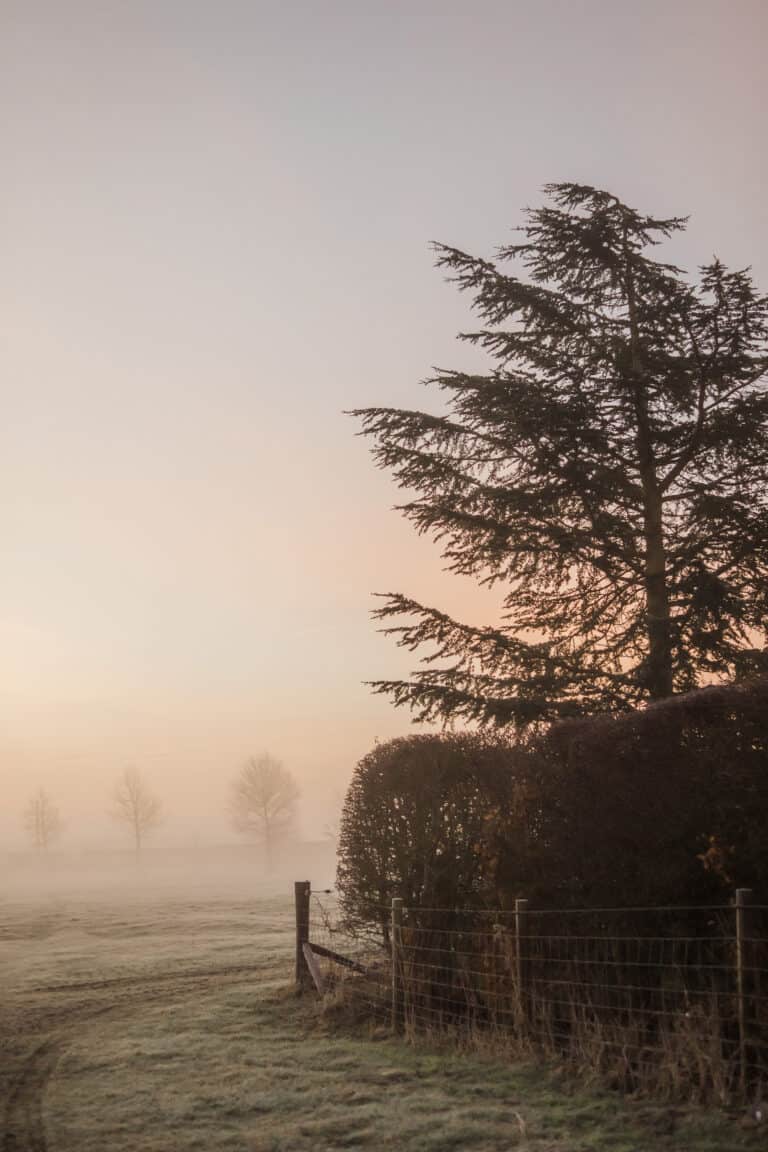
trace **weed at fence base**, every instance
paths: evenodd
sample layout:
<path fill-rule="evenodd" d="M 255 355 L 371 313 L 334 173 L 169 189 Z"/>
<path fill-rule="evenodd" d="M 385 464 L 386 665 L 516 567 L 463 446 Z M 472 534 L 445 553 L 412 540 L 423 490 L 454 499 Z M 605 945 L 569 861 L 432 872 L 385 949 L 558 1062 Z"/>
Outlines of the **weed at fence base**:
<path fill-rule="evenodd" d="M 733 907 L 533 910 L 521 899 L 513 912 L 503 910 L 408 908 L 388 939 L 382 939 L 374 924 L 365 932 L 347 927 L 342 916 L 324 915 L 321 924 L 339 951 L 365 958 L 365 976 L 325 969 L 335 994 L 358 1021 L 402 1034 L 410 1042 L 448 1043 L 460 1050 L 504 1055 L 507 1059 L 563 1062 L 571 1073 L 631 1095 L 723 1106 L 758 1104 L 768 1095 L 768 976 L 764 959 L 768 945 L 768 909 L 754 904 L 740 950 L 733 932 Z M 371 914 L 381 921 L 381 906 L 375 905 Z"/>

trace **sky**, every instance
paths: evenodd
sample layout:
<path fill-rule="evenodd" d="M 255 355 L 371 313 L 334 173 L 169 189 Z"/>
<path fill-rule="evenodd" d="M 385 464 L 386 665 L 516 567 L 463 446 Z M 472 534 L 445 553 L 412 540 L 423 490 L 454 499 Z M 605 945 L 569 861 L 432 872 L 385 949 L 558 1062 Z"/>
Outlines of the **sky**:
<path fill-rule="evenodd" d="M 411 731 L 410 717 L 367 689 L 364 680 L 405 675 L 417 660 L 378 634 L 369 615 L 374 591 L 401 591 L 476 623 L 494 617 L 496 597 L 444 572 L 438 550 L 392 510 L 401 494 L 374 465 L 346 410 L 367 405 L 438 406 L 421 382 L 434 366 L 461 367 L 472 353 L 454 339 L 469 318 L 468 305 L 433 267 L 433 239 L 490 257 L 551 180 L 604 186 L 644 212 L 692 217 L 669 256 L 691 270 L 714 254 L 768 282 L 764 60 L 768 7 L 762 0 L 285 0 L 67 0 L 2 0 L 0 7 L 0 564 L 0 850 L 24 845 L 21 812 L 34 789 L 44 786 L 61 807 L 72 845 L 117 842 L 106 814 L 116 778 L 126 765 L 138 765 L 165 805 L 164 839 L 233 837 L 225 817 L 228 783 L 246 757 L 266 749 L 294 772 L 303 787 L 302 832 L 321 836 L 357 761 L 376 741 Z"/>

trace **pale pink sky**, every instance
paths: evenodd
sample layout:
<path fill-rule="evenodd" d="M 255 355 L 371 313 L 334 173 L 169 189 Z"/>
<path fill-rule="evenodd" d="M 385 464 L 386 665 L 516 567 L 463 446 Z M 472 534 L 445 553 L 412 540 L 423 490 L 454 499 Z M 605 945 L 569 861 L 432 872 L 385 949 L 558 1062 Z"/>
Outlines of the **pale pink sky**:
<path fill-rule="evenodd" d="M 375 739 L 407 730 L 410 721 L 360 682 L 404 673 L 414 662 L 376 634 L 368 615 L 374 590 L 401 590 L 477 620 L 492 615 L 495 601 L 441 572 L 438 552 L 389 511 L 398 493 L 374 468 L 343 409 L 369 404 L 436 405 L 419 384 L 432 365 L 459 366 L 469 354 L 453 340 L 468 307 L 431 267 L 431 238 L 490 255 L 548 180 L 578 180 L 610 188 L 644 211 L 693 217 L 672 255 L 689 267 L 716 254 L 768 282 L 764 137 L 767 6 L 760 0 L 327 0 L 316 2 L 5 0 L 0 10 L 0 389 L 0 653 L 0 848 L 21 844 L 19 812 L 31 790 L 44 784 L 66 812 L 72 843 L 111 836 L 104 814 L 113 779 L 127 762 L 142 767 L 168 805 L 165 837 L 228 835 L 223 813 L 228 778 L 247 754 L 267 748 L 296 772 L 305 786 L 304 828 L 316 833 L 359 757 Z"/>

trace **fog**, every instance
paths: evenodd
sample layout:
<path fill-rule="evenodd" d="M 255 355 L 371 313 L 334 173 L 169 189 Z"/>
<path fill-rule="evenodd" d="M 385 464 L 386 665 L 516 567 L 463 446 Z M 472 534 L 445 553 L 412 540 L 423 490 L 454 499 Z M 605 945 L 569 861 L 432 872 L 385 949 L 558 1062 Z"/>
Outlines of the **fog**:
<path fill-rule="evenodd" d="M 41 904 L 57 906 L 65 902 L 85 900 L 92 904 L 108 903 L 111 907 L 168 901 L 238 901 L 282 895 L 290 905 L 295 880 L 310 880 L 315 890 L 333 887 L 335 871 L 335 846 L 330 840 L 312 843 L 289 841 L 274 853 L 269 867 L 257 845 L 182 845 L 175 848 L 145 847 L 140 855 L 130 851 L 55 849 L 39 854 L 22 851 L 0 853 L 0 902 Z"/>
<path fill-rule="evenodd" d="M 434 271 L 428 243 L 434 238 L 489 255 L 549 180 L 578 180 L 610 188 L 645 212 L 691 214 L 691 225 L 672 255 L 689 268 L 715 251 L 729 266 L 753 265 L 758 283 L 766 281 L 765 152 L 761 147 L 766 5 L 689 0 L 624 3 L 291 3 L 10 3 L 0 17 L 0 123 L 3 157 L 0 380 L 0 848 L 4 885 L 120 889 L 176 883 L 252 883 L 258 851 L 239 842 L 227 819 L 228 784 L 246 757 L 267 750 L 295 774 L 302 791 L 294 853 L 268 882 L 287 885 L 309 869 L 329 876 L 324 828 L 333 821 L 356 761 L 378 740 L 409 731 L 409 718 L 369 692 L 364 680 L 402 676 L 417 662 L 374 631 L 371 593 L 398 589 L 471 622 L 494 622 L 500 598 L 443 572 L 438 550 L 390 509 L 402 496 L 373 465 L 344 410 L 369 404 L 438 404 L 417 386 L 433 365 L 470 366 L 474 353 L 454 337 L 468 322 L 467 302 Z M 115 780 L 128 764 L 138 767 L 163 804 L 164 818 L 137 865 L 128 833 L 108 817 Z M 23 807 L 42 786 L 62 812 L 63 834 L 48 861 L 31 858 L 23 826 Z"/>
<path fill-rule="evenodd" d="M 25 714 L 16 711 L 17 739 L 6 744 L 2 780 L 4 801 L 0 829 L 3 846 L 20 849 L 28 842 L 23 826 L 23 811 L 33 792 L 42 786 L 59 809 L 63 823 L 60 847 L 112 850 L 131 847 L 130 831 L 111 819 L 114 789 L 125 766 L 135 765 L 163 806 L 163 820 L 150 839 L 157 846 L 176 846 L 188 842 L 214 844 L 239 842 L 230 824 L 228 809 L 231 781 L 247 757 L 267 750 L 282 761 L 300 783 L 301 795 L 297 817 L 297 833 L 301 838 L 322 839 L 327 825 L 336 821 L 341 800 L 356 759 L 367 751 L 375 736 L 397 731 L 397 724 L 366 715 L 364 693 L 360 715 L 272 715 L 270 726 L 252 719 L 248 704 L 236 708 L 231 700 L 213 707 L 185 702 L 161 715 L 74 703 L 45 711 L 30 708 Z M 401 732 L 408 729 L 408 719 L 397 717 Z"/>

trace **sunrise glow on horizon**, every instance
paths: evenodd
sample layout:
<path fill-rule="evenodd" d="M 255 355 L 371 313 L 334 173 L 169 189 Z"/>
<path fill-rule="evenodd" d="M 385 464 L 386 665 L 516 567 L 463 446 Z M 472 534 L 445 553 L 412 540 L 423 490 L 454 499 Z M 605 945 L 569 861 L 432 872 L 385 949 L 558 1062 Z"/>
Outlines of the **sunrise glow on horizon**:
<path fill-rule="evenodd" d="M 611 189 L 642 212 L 690 215 L 689 229 L 662 254 L 692 271 L 715 252 L 732 268 L 752 265 L 758 285 L 768 282 L 763 56 L 768 9 L 757 0 L 624 3 L 505 2 L 245 3 L 10 3 L 0 15 L 0 112 L 3 159 L 2 367 L 0 633 L 0 831 L 9 846 L 24 843 L 18 815 L 29 793 L 40 785 L 66 800 L 72 840 L 94 844 L 110 834 L 105 809 L 115 775 L 128 763 L 142 766 L 169 804 L 165 836 L 231 837 L 224 809 L 225 784 L 247 756 L 266 749 L 294 770 L 303 788 L 302 829 L 319 836 L 357 762 L 376 740 L 409 731 L 411 717 L 365 687 L 364 680 L 404 675 L 418 660 L 378 634 L 370 616 L 373 592 L 399 591 L 476 622 L 494 621 L 501 595 L 445 573 L 438 548 L 391 509 L 404 497 L 373 464 L 348 410 L 374 404 L 439 410 L 440 396 L 420 385 L 433 368 L 472 365 L 480 354 L 455 341 L 473 323 L 468 301 L 433 268 L 433 239 L 492 256 L 550 180 L 575 180 Z"/>

